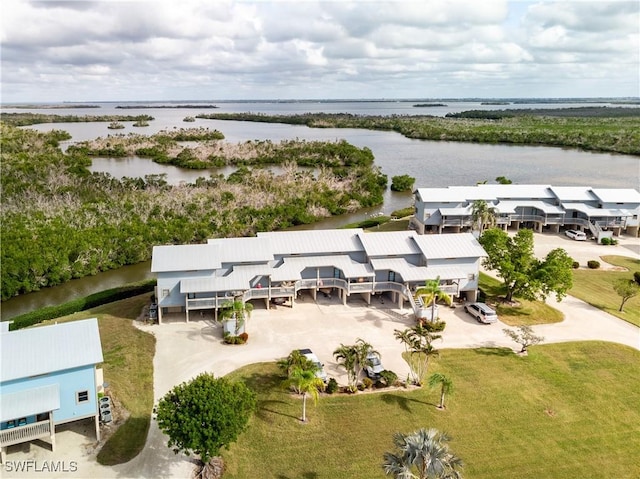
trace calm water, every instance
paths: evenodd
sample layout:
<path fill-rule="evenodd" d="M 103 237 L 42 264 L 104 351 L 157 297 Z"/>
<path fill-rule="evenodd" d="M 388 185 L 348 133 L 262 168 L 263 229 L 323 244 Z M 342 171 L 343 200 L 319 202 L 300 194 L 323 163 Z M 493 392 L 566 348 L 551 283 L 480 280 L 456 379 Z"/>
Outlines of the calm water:
<path fill-rule="evenodd" d="M 516 183 L 524 183 L 638 188 L 640 173 L 640 157 L 594 153 L 558 148 L 423 141 L 408 139 L 396 133 L 350 129 L 312 129 L 302 126 L 229 121 L 202 120 L 187 124 L 181 120 L 186 116 L 194 116 L 201 111 L 190 109 L 115 109 L 116 104 L 102 104 L 100 109 L 31 110 L 45 113 L 86 115 L 117 114 L 129 115 L 148 114 L 157 118 L 144 128 L 134 128 L 129 125 L 118 133 L 152 134 L 163 129 L 182 128 L 202 126 L 223 131 L 227 141 L 236 142 L 259 139 L 269 139 L 275 142 L 285 139 L 332 140 L 344 139 L 357 146 L 370 148 L 375 155 L 376 163 L 389 178 L 406 173 L 416 177 L 416 187 L 435 187 L 453 185 L 470 185 L 499 176 L 506 176 Z M 478 103 L 464 102 L 449 103 L 447 107 L 413 108 L 414 102 L 373 102 L 315 103 L 219 102 L 220 108 L 202 112 L 258 112 L 280 114 L 312 112 L 348 112 L 356 114 L 411 115 L 420 114 L 443 115 L 447 113 L 472 109 L 579 106 L 575 104 L 563 105 L 497 105 L 483 106 Z M 3 302 L 1 316 L 3 320 L 46 305 L 56 304 L 114 286 L 151 277 L 148 263 L 142 263 L 82 279 Z M 232 169 L 186 170 L 167 165 L 158 165 L 148 160 L 134 157 L 123 159 L 95 158 L 91 171 L 105 171 L 117 177 L 167 173 L 169 183 L 192 182 L 198 177 L 221 173 L 228 175 Z M 387 213 L 412 204 L 411 195 L 394 193 L 388 189 L 383 206 L 354 214 L 331 218 L 315 224 L 311 228 L 332 228 L 380 213 Z M 60 129 L 68 131 L 73 137 L 70 143 L 113 134 L 106 123 L 63 123 L 35 125 L 31 128 L 41 131 Z M 3 108 L 4 111 L 26 111 Z"/>

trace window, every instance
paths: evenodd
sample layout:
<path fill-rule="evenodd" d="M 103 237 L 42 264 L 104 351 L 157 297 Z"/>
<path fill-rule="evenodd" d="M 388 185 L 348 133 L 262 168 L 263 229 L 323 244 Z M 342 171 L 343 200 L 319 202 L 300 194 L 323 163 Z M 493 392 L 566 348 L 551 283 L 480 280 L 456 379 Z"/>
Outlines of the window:
<path fill-rule="evenodd" d="M 188 293 L 188 299 L 195 299 L 195 293 Z"/>
<path fill-rule="evenodd" d="M 22 426 L 27 425 L 27 418 L 25 417 L 18 419 L 18 426 Z"/>
<path fill-rule="evenodd" d="M 473 273 L 469 274 L 468 275 L 468 280 L 470 281 L 474 281 L 476 279 L 476 275 Z"/>
<path fill-rule="evenodd" d="M 339 279 L 341 276 L 341 272 L 338 268 L 334 268 L 333 277 Z"/>
<path fill-rule="evenodd" d="M 46 413 L 42 413 L 37 415 L 36 417 L 36 421 L 38 422 L 48 420 L 49 418 L 49 414 L 47 411 Z"/>
<path fill-rule="evenodd" d="M 162 296 L 165 297 L 169 296 L 170 292 L 170 290 L 168 289 L 163 289 L 162 292 Z"/>
<path fill-rule="evenodd" d="M 87 390 L 83 391 L 81 391 L 77 392 L 77 403 L 81 403 L 86 402 L 89 400 L 89 395 Z"/>
<path fill-rule="evenodd" d="M 15 420 L 11 420 L 7 422 L 7 428 L 15 428 L 16 426 L 16 422 Z"/>
<path fill-rule="evenodd" d="M 393 271 L 389 271 L 388 277 L 388 281 L 393 282 L 397 281 L 396 280 L 396 273 Z"/>

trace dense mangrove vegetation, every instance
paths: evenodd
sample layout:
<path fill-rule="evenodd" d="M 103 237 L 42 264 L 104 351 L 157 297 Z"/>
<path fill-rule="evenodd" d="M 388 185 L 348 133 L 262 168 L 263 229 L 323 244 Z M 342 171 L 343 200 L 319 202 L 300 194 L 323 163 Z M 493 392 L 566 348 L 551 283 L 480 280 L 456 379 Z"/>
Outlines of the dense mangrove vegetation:
<path fill-rule="evenodd" d="M 252 235 L 257 231 L 275 230 L 382 203 L 388 180 L 374 164 L 373 153 L 366 148 L 360 149 L 343 141 L 333 143 L 311 142 L 287 142 L 283 145 L 250 143 L 237 145 L 223 145 L 221 140 L 205 140 L 195 148 L 177 147 L 178 138 L 190 138 L 222 134 L 203 130 L 166 132 L 150 137 L 114 136 L 104 140 L 106 148 L 139 150 L 141 138 L 146 138 L 151 148 L 165 148 L 168 155 L 176 148 L 196 154 L 202 148 L 209 148 L 227 164 L 242 165 L 226 178 L 221 175 L 200 178 L 194 184 L 168 185 L 162 176 L 116 179 L 106 173 L 89 173 L 94 144 L 80 145 L 63 153 L 58 146 L 59 141 L 70 138 L 66 132 L 56 131 L 42 133 L 1 124 L 1 188 L 1 290 L 3 299 L 99 272 L 148 259 L 153 245 L 159 244 L 205 242 L 208 238 Z M 279 163 L 278 174 L 254 165 Z M 314 168 L 300 168 L 301 164 Z"/>
<path fill-rule="evenodd" d="M 3 123 L 16 126 L 27 126 L 45 123 L 75 123 L 98 122 L 146 121 L 146 122 L 154 120 L 154 117 L 146 114 L 138 115 L 65 115 L 19 112 L 21 113 L 12 113 L 0 112 L 0 119 Z"/>
<path fill-rule="evenodd" d="M 225 120 L 234 120 L 293 124 L 321 128 L 358 128 L 395 131 L 413 139 L 491 143 L 504 143 L 572 147 L 585 150 L 640 155 L 640 113 L 636 112 L 634 117 L 590 117 L 585 110 L 570 117 L 544 116 L 533 114 L 526 116 L 500 117 L 495 119 L 477 118 L 478 119 L 425 116 L 362 116 L 350 114 L 334 114 L 270 115 L 247 113 L 218 113 L 197 115 L 198 118 Z"/>

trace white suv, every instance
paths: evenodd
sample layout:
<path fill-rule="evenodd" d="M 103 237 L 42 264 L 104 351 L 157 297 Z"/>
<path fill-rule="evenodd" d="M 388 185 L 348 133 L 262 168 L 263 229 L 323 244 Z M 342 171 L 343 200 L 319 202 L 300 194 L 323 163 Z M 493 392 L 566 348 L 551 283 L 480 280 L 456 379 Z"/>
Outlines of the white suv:
<path fill-rule="evenodd" d="M 564 232 L 567 237 L 568 237 L 578 241 L 586 241 L 587 237 L 585 233 L 581 231 L 573 230 L 568 230 Z"/>
<path fill-rule="evenodd" d="M 320 378 L 325 382 L 327 381 L 327 377 L 326 373 L 324 369 L 324 365 L 320 362 L 319 358 L 309 349 L 300 349 L 299 352 L 308 359 L 314 363 L 317 367 L 316 373 L 316 377 Z"/>
<path fill-rule="evenodd" d="M 496 311 L 491 308 L 484 303 L 476 302 L 472 303 L 469 303 L 464 306 L 464 311 L 475 317 L 477 321 L 486 324 L 495 323 L 498 319 Z"/>

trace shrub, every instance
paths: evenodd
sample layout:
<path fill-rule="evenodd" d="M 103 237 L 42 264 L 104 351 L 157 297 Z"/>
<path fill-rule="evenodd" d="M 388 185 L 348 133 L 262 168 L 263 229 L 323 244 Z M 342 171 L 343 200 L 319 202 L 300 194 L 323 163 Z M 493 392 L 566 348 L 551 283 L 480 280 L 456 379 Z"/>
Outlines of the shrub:
<path fill-rule="evenodd" d="M 358 391 L 364 391 L 365 387 L 366 386 L 362 383 L 359 383 L 357 386 Z"/>
<path fill-rule="evenodd" d="M 380 376 L 382 380 L 385 384 L 386 386 L 390 386 L 394 384 L 397 379 L 397 374 L 394 372 L 390 370 L 383 370 L 380 374 Z"/>
<path fill-rule="evenodd" d="M 429 332 L 433 333 L 434 332 L 441 332 L 445 329 L 446 325 L 445 321 L 433 321 L 422 320 L 421 322 L 421 326 Z"/>
<path fill-rule="evenodd" d="M 242 333 L 238 336 L 242 339 L 243 343 L 246 343 L 248 340 L 249 335 L 245 332 Z"/>
<path fill-rule="evenodd" d="M 339 387 L 337 382 L 335 378 L 330 378 L 325 389 L 328 394 L 332 394 L 336 392 L 337 391 Z"/>
<path fill-rule="evenodd" d="M 395 210 L 391 212 L 391 217 L 394 218 L 401 218 L 414 215 L 415 210 L 414 206 L 401 209 Z"/>
<path fill-rule="evenodd" d="M 605 237 L 600 240 L 600 241 L 602 245 L 608 245 L 612 244 L 611 239 L 607 237 Z"/>
<path fill-rule="evenodd" d="M 580 265 L 578 261 L 573 261 L 572 267 L 574 268 L 572 269 L 578 269 Z"/>
<path fill-rule="evenodd" d="M 600 262 L 596 260 L 589 260 L 587 263 L 588 268 L 593 269 L 598 269 L 600 266 Z"/>
<path fill-rule="evenodd" d="M 371 389 L 373 385 L 373 380 L 367 377 L 362 380 L 362 384 L 365 389 Z"/>
<path fill-rule="evenodd" d="M 16 317 L 12 319 L 13 323 L 9 326 L 11 330 L 16 330 L 37 324 L 44 321 L 72 314 L 76 312 L 87 310 L 101 305 L 135 296 L 153 291 L 157 281 L 153 279 L 123 286 L 99 292 L 58 305 L 45 307 Z"/>
<path fill-rule="evenodd" d="M 633 277 L 635 282 L 640 285 L 640 271 L 635 271 Z"/>
<path fill-rule="evenodd" d="M 393 191 L 402 192 L 407 191 L 411 191 L 415 182 L 415 178 L 408 175 L 400 175 L 398 176 L 393 176 L 392 181 L 391 190 Z"/>

